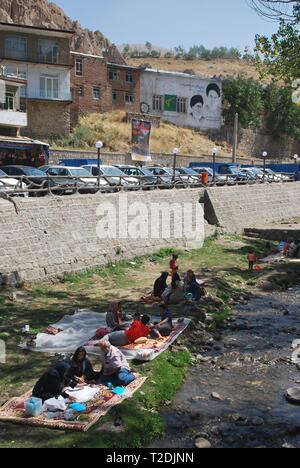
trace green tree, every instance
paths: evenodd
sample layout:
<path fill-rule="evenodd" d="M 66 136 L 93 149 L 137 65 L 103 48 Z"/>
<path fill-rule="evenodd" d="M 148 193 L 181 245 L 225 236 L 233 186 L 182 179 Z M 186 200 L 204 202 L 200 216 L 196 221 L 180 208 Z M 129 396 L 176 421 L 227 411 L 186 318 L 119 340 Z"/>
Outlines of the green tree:
<path fill-rule="evenodd" d="M 300 107 L 292 102 L 291 97 L 292 89 L 289 87 L 278 87 L 271 83 L 264 91 L 264 105 L 265 109 L 264 120 L 264 125 L 267 131 L 271 133 L 273 137 L 278 138 L 278 137 L 287 136 L 294 138 L 300 138 Z"/>
<path fill-rule="evenodd" d="M 153 47 L 151 42 L 147 41 L 145 45 L 148 52 L 150 54 L 152 50 L 152 46 Z"/>
<path fill-rule="evenodd" d="M 224 84 L 223 91 L 224 99 L 229 102 L 230 108 L 224 110 L 225 124 L 233 126 L 236 112 L 239 114 L 240 123 L 243 128 L 250 128 L 248 127 L 256 128 L 260 127 L 262 118 L 263 110 L 262 87 L 259 83 L 252 79 L 246 79 L 238 77 L 238 78 L 229 80 Z"/>
<path fill-rule="evenodd" d="M 288 24 L 282 21 L 278 33 L 274 34 L 270 39 L 265 36 L 256 36 L 256 64 L 262 78 L 270 74 L 277 80 L 282 80 L 287 83 L 291 83 L 295 79 L 300 77 L 300 34 L 298 28 L 290 24 Z"/>

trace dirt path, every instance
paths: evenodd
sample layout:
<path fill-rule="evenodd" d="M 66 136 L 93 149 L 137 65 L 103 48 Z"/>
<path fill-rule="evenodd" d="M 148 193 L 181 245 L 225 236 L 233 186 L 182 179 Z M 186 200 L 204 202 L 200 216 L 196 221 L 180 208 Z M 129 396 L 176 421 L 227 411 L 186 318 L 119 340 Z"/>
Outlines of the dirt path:
<path fill-rule="evenodd" d="M 154 447 L 167 447 L 186 448 L 193 447 L 197 434 L 209 440 L 213 447 L 235 448 L 240 447 L 282 447 L 283 445 L 300 447 L 300 407 L 291 405 L 284 399 L 285 392 L 289 387 L 299 386 L 300 374 L 295 365 L 290 362 L 292 353 L 291 346 L 293 340 L 300 337 L 300 287 L 286 292 L 260 295 L 248 303 L 235 308 L 232 319 L 222 331 L 221 341 L 212 343 L 211 352 L 202 355 L 215 357 L 216 363 L 203 363 L 194 368 L 177 397 L 173 406 L 162 414 L 167 424 L 167 435 L 164 440 L 155 442 Z M 218 393 L 222 401 L 212 398 L 213 392 Z"/>

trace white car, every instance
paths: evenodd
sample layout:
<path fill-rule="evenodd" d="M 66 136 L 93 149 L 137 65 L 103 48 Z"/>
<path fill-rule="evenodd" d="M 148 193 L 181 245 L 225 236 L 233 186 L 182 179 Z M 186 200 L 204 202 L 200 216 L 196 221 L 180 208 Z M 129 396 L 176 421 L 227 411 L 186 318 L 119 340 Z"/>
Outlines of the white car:
<path fill-rule="evenodd" d="M 125 187 L 132 190 L 139 188 L 139 181 L 137 178 L 128 176 L 116 166 L 100 165 L 100 173 L 111 187 L 116 187 L 120 186 Z M 86 165 L 81 167 L 86 170 L 92 175 L 98 175 L 98 165 Z"/>
<path fill-rule="evenodd" d="M 82 167 L 53 166 L 44 166 L 39 169 L 53 177 L 57 176 L 62 177 L 74 177 L 73 182 L 76 181 L 81 185 L 80 192 L 89 191 L 87 192 L 93 191 L 92 189 L 98 186 L 98 178 L 94 177 L 91 177 L 91 173 Z M 106 180 L 101 178 L 100 181 L 100 186 L 101 190 L 109 188 L 109 184 Z"/>
<path fill-rule="evenodd" d="M 5 172 L 0 169 L 0 192 L 4 192 L 9 195 L 14 195 L 15 193 L 14 192 L 18 190 L 27 190 L 27 187 L 25 183 L 13 178 L 9 177 Z M 27 198 L 29 196 L 28 192 L 23 192 L 25 193 L 20 193 L 19 195 Z"/>

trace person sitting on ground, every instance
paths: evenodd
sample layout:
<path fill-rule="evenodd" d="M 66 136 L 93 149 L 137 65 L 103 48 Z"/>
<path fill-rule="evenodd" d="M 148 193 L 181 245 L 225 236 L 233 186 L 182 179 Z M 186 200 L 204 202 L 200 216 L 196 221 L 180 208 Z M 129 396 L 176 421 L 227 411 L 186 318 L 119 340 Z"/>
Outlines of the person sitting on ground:
<path fill-rule="evenodd" d="M 173 254 L 172 257 L 171 261 L 170 259 L 170 264 L 169 264 L 171 272 L 172 272 L 172 274 L 176 272 L 178 272 L 178 260 L 179 256 L 177 254 Z"/>
<path fill-rule="evenodd" d="M 119 349 L 113 346 L 112 346 L 110 342 L 104 339 L 99 342 L 98 345 L 101 349 L 103 353 L 101 360 L 103 365 L 100 380 L 104 384 L 111 383 L 116 386 L 127 386 L 136 379 L 135 375 L 131 371 L 128 363 L 125 357 Z"/>
<path fill-rule="evenodd" d="M 67 374 L 67 376 L 70 380 L 76 384 L 80 385 L 84 385 L 86 383 L 95 383 L 99 375 L 95 372 L 89 359 L 88 360 L 86 349 L 83 347 L 79 347 L 76 351 L 74 355 L 71 360 L 71 365 L 70 369 Z"/>
<path fill-rule="evenodd" d="M 148 295 L 141 298 L 142 301 L 150 304 L 154 302 L 161 302 L 164 291 L 168 288 L 167 281 L 169 274 L 168 272 L 162 272 L 160 277 L 155 281 L 153 291 Z"/>
<path fill-rule="evenodd" d="M 122 347 L 133 343 L 137 340 L 144 337 L 147 338 L 150 333 L 151 328 L 150 319 L 149 315 L 145 315 L 139 320 L 134 320 L 131 325 L 129 329 L 122 331 L 118 331 L 111 333 L 104 338 L 108 340 L 113 346 Z"/>
<path fill-rule="evenodd" d="M 70 364 L 64 361 L 59 363 L 56 367 L 49 368 L 41 377 L 36 384 L 31 395 L 36 398 L 40 398 L 44 402 L 52 398 L 57 398 L 60 396 L 71 401 L 75 401 L 75 399 L 66 393 L 65 388 L 67 387 L 76 388 L 76 383 L 72 382 L 68 376 L 68 372 L 70 371 Z"/>
<path fill-rule="evenodd" d="M 184 289 L 184 285 L 178 273 L 178 269 L 176 270 L 175 270 L 172 276 L 172 281 L 170 286 L 166 292 L 164 294 L 164 298 L 165 304 L 177 304 L 184 300 L 184 296 L 185 292 Z"/>
<path fill-rule="evenodd" d="M 173 329 L 173 316 L 171 311 L 168 307 L 167 305 L 163 304 L 159 306 L 160 308 L 161 321 L 157 323 L 154 324 L 153 332 L 151 332 L 151 336 L 152 336 L 157 339 L 157 334 L 155 333 L 157 330 L 162 337 L 167 337 L 172 333 Z"/>
<path fill-rule="evenodd" d="M 294 258 L 298 257 L 298 256 L 300 249 L 300 240 L 296 240 L 291 243 L 289 248 L 288 255 L 290 258 Z"/>
<path fill-rule="evenodd" d="M 191 295 L 191 297 L 192 301 L 197 302 L 201 299 L 201 297 L 205 295 L 204 290 L 204 289 L 199 283 L 194 273 L 192 272 L 191 272 L 187 283 L 186 292 L 187 294 Z"/>
<path fill-rule="evenodd" d="M 106 315 L 106 322 L 108 329 L 114 331 L 123 330 L 127 328 L 129 324 L 125 322 L 126 317 L 123 312 L 122 307 L 122 303 L 118 301 L 113 301 L 109 306 L 109 310 Z"/>

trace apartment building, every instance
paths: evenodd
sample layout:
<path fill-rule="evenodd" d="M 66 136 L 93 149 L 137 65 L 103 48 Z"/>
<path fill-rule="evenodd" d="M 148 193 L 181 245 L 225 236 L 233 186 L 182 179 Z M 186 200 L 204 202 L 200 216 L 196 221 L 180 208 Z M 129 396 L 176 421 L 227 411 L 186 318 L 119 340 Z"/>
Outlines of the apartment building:
<path fill-rule="evenodd" d="M 99 113 L 110 112 L 114 110 L 121 110 L 134 113 L 140 111 L 140 81 L 142 69 L 126 65 L 109 62 L 106 57 L 73 52 L 70 53 L 73 59 L 73 67 L 71 80 L 72 86 L 72 95 L 73 101 L 71 109 L 72 121 L 73 126 L 77 125 L 80 116 L 92 113 Z"/>
<path fill-rule="evenodd" d="M 28 125 L 22 129 L 22 134 L 32 137 L 45 138 L 69 133 L 70 129 L 71 85 L 71 71 L 73 66 L 70 57 L 70 43 L 73 35 L 72 31 L 41 28 L 14 24 L 0 23 L 0 66 L 4 67 L 5 75 L 9 77 L 26 81 L 26 86 L 21 87 L 20 92 L 21 109 L 27 107 Z"/>
<path fill-rule="evenodd" d="M 17 137 L 20 135 L 20 131 L 27 126 L 27 113 L 25 108 L 21 106 L 21 101 L 20 97 L 27 85 L 27 81 L 25 80 L 14 77 L 9 77 L 5 75 L 5 67 L 0 68 L 0 136 Z"/>

